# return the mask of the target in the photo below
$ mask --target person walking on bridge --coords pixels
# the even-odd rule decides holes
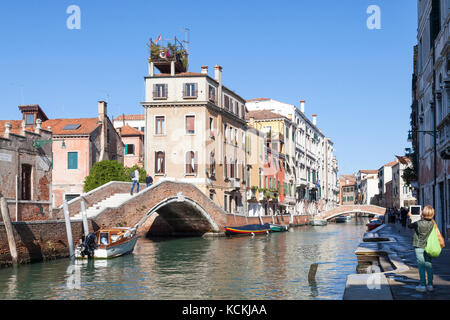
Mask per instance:
[[[139,194],[139,172],[137,168],[133,171],[131,175],[133,183],[132,186],[130,193],[132,195],[133,195],[133,191],[136,184],[137,186],[137,191]]]

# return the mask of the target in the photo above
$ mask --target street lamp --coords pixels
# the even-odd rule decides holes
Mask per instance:
[[[64,139],[51,139],[47,140],[35,140],[33,144],[33,147],[37,149],[41,148],[47,144],[54,141],[62,141],[62,149],[64,149],[66,148],[65,141]]]

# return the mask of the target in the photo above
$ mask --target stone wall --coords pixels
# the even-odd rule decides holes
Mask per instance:
[[[41,221],[37,222],[12,222],[14,232],[14,236],[17,248],[19,262],[24,263],[55,259],[69,256],[69,249],[67,239],[66,229],[64,221]],[[7,236],[4,224],[0,222],[0,267],[10,265],[11,258],[8,243]],[[74,243],[78,243],[81,238],[83,231],[81,222],[71,222]]]

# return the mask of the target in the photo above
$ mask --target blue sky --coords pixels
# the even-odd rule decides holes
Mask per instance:
[[[414,0],[268,1],[156,1],[150,0],[120,1],[80,0],[66,1],[42,0],[38,1],[4,0],[0,4],[0,35],[2,42],[0,49],[0,119],[20,119],[18,104],[39,104],[50,118],[73,117],[95,117],[97,113],[97,100],[109,100],[109,116],[143,113],[144,77],[147,73],[148,39],[162,34],[163,38],[184,37],[183,29],[189,27],[191,44],[190,71],[199,72],[202,65],[209,65],[211,75],[214,64],[223,66],[223,83],[246,99],[266,97],[297,105],[302,98],[306,100],[305,112],[310,118],[313,113],[318,114],[317,123],[323,133],[334,141],[341,175],[364,169],[376,169],[404,152],[409,124],[413,47],[416,43],[417,17],[417,4]],[[66,27],[67,7],[74,4],[81,8],[81,30],[70,30]],[[369,16],[365,11],[369,5],[378,5],[381,10],[381,30],[369,30],[365,23]]]

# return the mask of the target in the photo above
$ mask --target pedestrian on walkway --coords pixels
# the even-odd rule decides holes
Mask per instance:
[[[147,173],[146,179],[146,183],[147,187],[150,187],[151,186],[153,182],[153,178],[149,175]]]
[[[139,172],[137,168],[133,171],[131,175],[133,183],[132,186],[130,193],[132,195],[133,195],[133,191],[136,184],[137,186],[137,191],[139,194]]]
[[[407,215],[408,211],[405,207],[402,207],[400,211],[401,221],[401,225],[402,223],[403,228],[406,228]]]
[[[433,219],[435,212],[431,206],[426,206],[422,213],[421,220],[409,224],[408,227],[414,229],[413,246],[415,249],[420,279],[420,283],[415,289],[420,292],[433,291],[433,278],[432,259],[425,251],[428,237],[435,226],[435,223]],[[412,219],[412,215],[410,211],[408,214],[409,219]],[[424,275],[427,275],[428,286]]]

